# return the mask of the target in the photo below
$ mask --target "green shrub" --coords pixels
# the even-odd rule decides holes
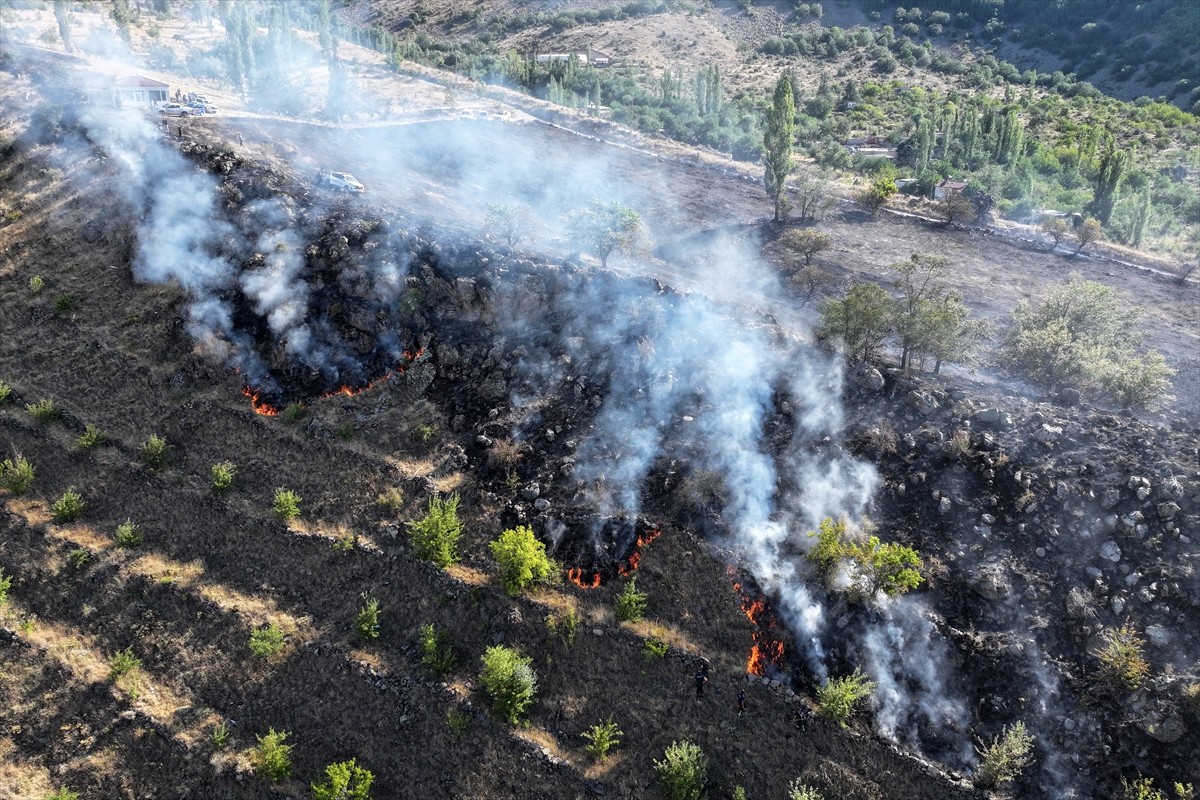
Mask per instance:
[[[551,614],[546,617],[546,626],[551,635],[559,635],[568,646],[572,645],[576,637],[579,620],[577,609],[573,606],[568,606],[562,614]]]
[[[352,533],[348,533],[339,537],[333,542],[332,549],[340,553],[349,553],[354,551],[357,545],[357,535]]]
[[[63,314],[69,313],[75,308],[76,302],[76,298],[71,293],[65,293],[55,296],[54,305],[56,312]]]
[[[1140,776],[1131,783],[1122,777],[1120,800],[1167,800],[1166,794],[1154,788],[1152,779]]]
[[[536,699],[537,677],[530,658],[521,656],[516,650],[503,646],[491,646],[482,655],[483,670],[480,674],[480,680],[491,700],[495,713],[507,722],[515,724]]]
[[[439,675],[444,675],[452,670],[456,664],[456,657],[453,647],[448,641],[445,632],[437,629],[432,623],[428,623],[419,629],[418,642],[421,658],[421,663],[431,669]]]
[[[448,726],[456,739],[461,739],[469,728],[471,720],[470,716],[452,708],[447,711],[446,721]]]
[[[213,729],[210,735],[210,742],[215,750],[222,750],[227,746],[230,739],[231,732],[228,723],[222,719]]]
[[[788,800],[823,800],[823,797],[815,788],[802,784],[799,779],[795,779],[789,786]]]
[[[143,540],[143,536],[139,526],[133,523],[130,518],[118,526],[114,535],[114,540],[117,546],[124,549],[135,548],[142,544]]]
[[[80,796],[78,793],[66,788],[60,788],[44,796],[44,800],[80,800]]]
[[[458,560],[457,543],[462,531],[462,524],[458,517],[459,495],[455,493],[445,500],[435,497],[430,498],[427,513],[421,520],[407,522],[411,541],[417,556],[443,567],[450,565]]]
[[[284,409],[281,415],[282,419],[288,423],[294,423],[300,420],[303,416],[305,412],[305,407],[302,403],[296,402],[290,402]]]
[[[74,548],[67,555],[67,561],[73,569],[79,570],[83,568],[91,558],[91,552],[84,548]]]
[[[370,641],[379,637],[380,633],[379,619],[380,605],[377,599],[366,597],[363,604],[358,613],[355,625],[355,631],[358,636],[365,641]]]
[[[371,800],[370,789],[375,777],[370,771],[357,765],[355,758],[348,761],[331,764],[325,768],[326,779],[322,784],[311,784],[313,800]]]
[[[593,725],[581,735],[588,741],[585,750],[595,756],[598,761],[604,761],[609,751],[619,743],[624,734],[610,716],[607,721]]]
[[[256,737],[258,744],[251,756],[251,760],[255,774],[273,783],[279,783],[290,776],[292,767],[291,754],[294,746],[286,743],[289,732],[277,732],[274,728],[270,728],[267,735]]]
[[[87,504],[72,485],[52,504],[51,508],[54,520],[61,524],[71,522],[80,517]]]
[[[392,486],[377,496],[377,504],[382,512],[393,515],[398,513],[403,509],[404,501],[404,494],[402,490]]]
[[[1023,723],[1019,721],[1005,728],[1002,734],[994,738],[990,744],[984,744],[977,749],[982,759],[974,780],[976,787],[987,789],[993,788],[1003,783],[1015,780],[1029,763],[1034,738],[1026,729]]]
[[[651,637],[645,640],[643,651],[644,657],[648,660],[660,660],[665,658],[670,647],[664,642],[656,638]]]
[[[884,543],[874,535],[861,536],[849,531],[849,521],[844,518],[835,521],[827,517],[822,522],[818,530],[807,535],[817,537],[817,543],[806,556],[827,580],[844,567],[849,574],[850,580],[846,588],[852,598],[860,602],[871,602],[880,591],[889,596],[902,594],[920,585],[924,581],[919,571],[923,562],[915,549],[896,543]],[[870,531],[870,521],[863,520],[862,528]]]
[[[12,387],[0,379],[0,405],[7,403],[11,396],[12,392]]]
[[[1183,692],[1184,698],[1194,713],[1200,714],[1200,682],[1193,682],[1184,687]]]
[[[11,586],[12,580],[11,576],[7,577],[4,574],[2,570],[0,570],[0,606],[3,606],[7,602],[9,590]]]
[[[871,682],[860,672],[842,678],[829,679],[817,690],[818,712],[846,728],[846,723],[860,701],[870,696],[874,690],[875,684]]]
[[[342,440],[347,442],[351,441],[354,437],[355,430],[353,422],[347,422],[337,428],[336,435]]]
[[[94,424],[88,423],[85,427],[85,431],[76,440],[76,445],[82,449],[87,449],[104,444],[107,440],[107,434]]]
[[[262,627],[252,630],[249,637],[249,647],[254,657],[264,660],[280,652],[285,644],[285,637],[283,632],[276,623],[272,622]]]
[[[666,749],[662,760],[655,760],[654,765],[660,784],[669,800],[698,800],[702,797],[707,779],[708,760],[699,746],[689,741],[674,741]]]
[[[231,486],[237,470],[236,465],[232,462],[228,461],[224,461],[211,466],[211,491],[216,494],[221,494],[228,490]]]
[[[636,587],[636,576],[631,578],[618,595],[615,601],[615,614],[618,620],[635,622],[642,619],[647,608],[648,596],[644,593],[638,591]]]
[[[544,543],[538,540],[531,529],[525,525],[503,531],[500,536],[488,544],[493,556],[499,564],[504,588],[509,595],[515,596],[533,584],[546,581],[554,572],[554,567],[547,555]]]
[[[1149,674],[1149,665],[1144,656],[1144,642],[1132,626],[1126,625],[1119,628],[1106,630],[1103,635],[1104,642],[1097,654],[1100,664],[1099,681],[1109,689],[1134,691],[1142,686]]]
[[[31,463],[18,453],[11,459],[7,459],[0,463],[0,485],[14,495],[20,495],[26,492],[32,484],[35,477],[35,471]]]
[[[145,464],[152,469],[158,469],[162,467],[165,462],[167,451],[169,446],[166,439],[153,433],[142,445],[139,452],[142,459]]]
[[[32,293],[36,294],[41,292],[45,285],[44,280],[41,275],[33,275],[29,281],[29,288]]]
[[[288,522],[300,516],[300,504],[302,499],[296,492],[282,488],[277,488],[273,502],[273,512],[280,521]]]
[[[34,403],[27,404],[25,407],[27,412],[39,423],[47,424],[57,419],[60,415],[60,411],[56,404],[52,398],[45,398]]]
[[[109,659],[109,676],[111,680],[115,682],[128,675],[140,667],[140,659],[134,656],[132,648],[127,648],[116,653]]]

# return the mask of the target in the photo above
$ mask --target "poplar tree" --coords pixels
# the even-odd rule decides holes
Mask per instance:
[[[70,6],[68,0],[54,0],[53,12],[57,23],[59,32],[66,52],[70,53],[73,49],[71,41],[70,28],[71,17],[70,12]]]
[[[779,80],[774,89],[772,106],[768,113],[766,132],[764,136],[764,177],[766,192],[774,204],[774,220],[779,223],[787,214],[786,190],[786,180],[794,165],[792,154],[794,135],[795,104],[791,81],[785,73]]]
[[[1094,197],[1089,209],[1104,227],[1108,225],[1113,209],[1116,194],[1128,165],[1128,154],[1118,148],[1111,137],[1106,137],[1104,152],[1101,157],[1094,184]]]

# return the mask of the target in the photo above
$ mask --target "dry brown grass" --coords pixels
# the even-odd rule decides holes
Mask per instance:
[[[42,766],[23,759],[10,737],[4,736],[0,738],[0,800],[25,800],[42,797],[54,791],[55,787],[47,770]]]

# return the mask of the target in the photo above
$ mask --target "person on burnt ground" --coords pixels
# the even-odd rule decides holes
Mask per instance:
[[[736,701],[736,710],[738,719],[741,719],[747,708],[746,693],[745,688],[739,690]]]
[[[704,687],[708,680],[707,674],[708,670],[707,666],[702,666],[696,673],[694,678],[696,690],[696,701],[702,700]]]

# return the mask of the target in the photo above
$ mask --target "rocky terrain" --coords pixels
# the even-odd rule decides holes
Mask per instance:
[[[0,413],[4,457],[25,456],[38,470],[28,495],[3,494],[0,570],[14,578],[4,616],[2,752],[10,797],[29,797],[65,784],[90,797],[264,797],[246,753],[269,728],[291,731],[297,744],[294,777],[270,792],[300,798],[327,762],[355,756],[377,773],[377,797],[651,797],[654,760],[672,739],[693,738],[710,754],[712,796],[782,797],[794,777],[835,798],[970,797],[975,743],[1021,719],[1037,737],[1033,765],[1013,791],[1017,797],[1113,797],[1122,779],[1195,780],[1200,720],[1185,691],[1196,684],[1200,478],[1195,417],[1143,420],[1070,397],[1040,397],[990,381],[907,374],[882,363],[848,371],[791,316],[746,294],[726,295],[720,273],[739,263],[746,283],[774,269],[736,237],[717,237],[704,262],[607,269],[548,247],[508,247],[449,219],[463,180],[453,169],[417,163],[425,195],[349,198],[322,192],[265,145],[234,146],[230,128],[198,125],[173,138],[142,121],[65,115],[50,125],[16,98],[35,84],[14,81],[2,188],[8,224],[0,237],[0,378],[14,389]],[[874,607],[853,604],[809,574],[807,533],[826,515],[870,516],[884,539],[915,545],[925,559],[926,587]],[[475,675],[482,648],[503,641],[535,656],[542,687],[528,726],[511,728],[488,714]],[[514,600],[499,588],[485,542],[514,523],[531,525],[563,567],[560,584]],[[403,529],[436,493],[460,492],[468,525],[462,563],[443,572],[413,557]],[[863,667],[880,685],[871,707],[848,731],[820,718],[795,722],[821,678]],[[1128,622],[1144,637],[1151,678],[1137,690],[1114,690],[1097,681],[1100,634]],[[440,680],[419,662],[415,634],[429,620],[451,631],[461,666]],[[594,765],[582,750],[581,731],[611,714],[627,734],[614,760]],[[611,599],[631,574],[652,599],[647,622],[617,624]],[[289,632],[286,652],[268,664],[250,658],[247,634],[270,620]],[[370,594],[384,606],[382,637],[364,645],[350,633],[356,608]],[[143,676],[135,688],[109,680],[107,659],[128,647],[140,657]],[[303,519],[285,525],[270,514],[271,491],[283,485],[305,498]],[[89,503],[81,523],[54,523],[48,505],[73,485]],[[208,491],[209,466],[228,458],[239,465],[235,490],[220,498]],[[577,606],[584,621],[573,645],[552,634],[544,618]],[[142,464],[138,447],[153,432],[172,444],[165,468]],[[111,533],[126,518],[146,529],[141,548],[116,547]],[[689,678],[702,662],[714,669],[709,698],[694,703]],[[50,396],[60,405],[59,420],[41,425],[24,408]],[[109,432],[109,445],[85,450],[75,442],[90,422]],[[715,191],[745,192],[742,179],[705,173]],[[214,751],[210,731],[231,721],[233,744]],[[748,719],[732,714],[737,687],[751,691]],[[662,661],[642,656],[651,637],[671,646]],[[904,234],[935,246],[940,234],[915,226]],[[402,490],[399,509],[376,501],[388,489]],[[616,152],[633,173],[645,156]]]

